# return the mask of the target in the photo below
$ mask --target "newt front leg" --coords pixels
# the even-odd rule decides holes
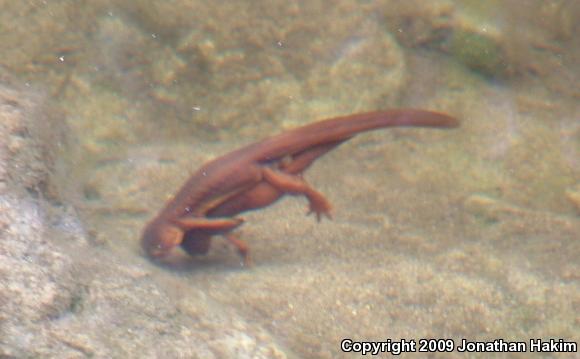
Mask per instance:
[[[243,219],[237,218],[214,218],[214,219],[199,217],[187,217],[170,220],[163,218],[158,219],[152,222],[145,228],[142,239],[142,246],[151,258],[160,258],[165,256],[175,247],[180,245],[184,238],[185,233],[194,230],[198,230],[217,234],[230,231],[237,227],[243,223]]]
[[[185,233],[183,240],[181,243],[181,248],[191,255],[201,255],[206,254],[209,250],[212,236],[217,234],[209,231],[193,230]],[[249,248],[246,242],[240,239],[239,238],[238,233],[233,233],[224,233],[223,235],[237,250],[242,259],[244,266],[248,267],[252,264],[251,258],[249,255]]]

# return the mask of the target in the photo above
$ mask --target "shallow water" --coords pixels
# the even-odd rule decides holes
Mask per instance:
[[[250,356],[324,358],[354,356],[341,352],[340,341],[453,339],[455,346],[451,353],[423,353],[423,357],[487,357],[457,352],[462,339],[477,341],[506,340],[529,343],[529,339],[580,341],[580,87],[580,47],[575,36],[580,6],[571,1],[485,2],[413,2],[381,1],[238,2],[209,6],[203,2],[101,1],[82,4],[65,2],[0,2],[0,21],[7,30],[0,41],[1,65],[10,74],[46,96],[62,114],[68,138],[53,179],[63,203],[76,207],[90,242],[77,267],[94,251],[115,259],[103,268],[119,262],[139,270],[168,300],[180,316],[209,321],[222,312],[245,324],[248,336],[272,343],[274,350],[263,352],[248,350],[246,338],[232,336],[227,343],[209,338],[220,324],[187,334],[196,342],[205,342],[215,357],[224,357],[232,345]],[[304,218],[305,201],[290,197],[266,209],[246,214],[241,236],[250,244],[254,267],[242,268],[236,251],[217,237],[209,254],[174,269],[155,265],[144,259],[138,241],[143,225],[202,163],[271,134],[333,116],[396,107],[414,107],[443,111],[459,118],[462,126],[454,130],[392,129],[362,134],[317,161],[304,177],[332,202],[334,219],[317,224],[313,218]],[[162,355],[142,342],[145,335],[123,338],[115,355]],[[80,268],[79,281],[89,286],[100,274],[97,263],[93,275]],[[162,325],[177,326],[184,318],[170,317]],[[86,328],[85,337],[96,338],[97,328]],[[521,352],[498,356],[521,357]]]

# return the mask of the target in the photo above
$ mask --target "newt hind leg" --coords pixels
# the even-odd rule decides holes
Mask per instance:
[[[286,161],[281,161],[278,171],[267,168],[263,170],[263,178],[271,185],[280,191],[294,195],[304,195],[309,200],[309,210],[307,214],[315,213],[318,222],[323,215],[332,220],[331,209],[331,205],[327,199],[319,192],[310,186],[302,177],[302,173],[317,159],[346,141],[352,137],[350,136],[335,141],[319,144],[294,154]]]
[[[266,167],[263,170],[263,177],[266,182],[283,193],[294,195],[303,195],[309,200],[309,210],[307,214],[314,213],[319,222],[323,215],[330,219],[332,219],[331,211],[332,207],[329,201],[325,198],[323,194],[317,191],[308,184],[302,177],[282,172]]]

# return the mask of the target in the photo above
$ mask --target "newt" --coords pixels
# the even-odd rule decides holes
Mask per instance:
[[[209,250],[211,238],[216,235],[224,236],[237,249],[245,264],[249,264],[248,245],[233,232],[245,222],[236,214],[265,207],[275,202],[286,194],[305,197],[309,204],[308,214],[313,213],[319,222],[322,216],[331,218],[331,205],[325,197],[306,182],[301,174],[317,159],[359,133],[386,127],[418,127],[451,128],[458,126],[458,120],[444,113],[413,109],[397,109],[349,115],[325,120],[302,126],[248,145],[210,161],[197,170],[157,215],[144,228],[141,240],[142,248],[152,260],[165,260],[178,246],[190,255],[206,254]]]

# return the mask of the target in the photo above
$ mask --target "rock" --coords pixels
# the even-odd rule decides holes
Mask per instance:
[[[216,358],[227,357],[250,358],[286,358],[288,353],[263,329],[247,322],[236,313],[215,303],[200,291],[189,291],[185,299],[179,295],[179,285],[160,274],[156,276],[145,268],[145,259],[133,255],[129,260],[114,253],[108,248],[91,243],[81,222],[72,211],[46,201],[39,193],[47,180],[51,165],[45,158],[52,145],[42,139],[50,133],[47,128],[58,129],[58,125],[52,121],[41,135],[39,128],[46,118],[38,115],[48,112],[35,97],[0,85],[0,182],[4,185],[0,193],[0,357],[94,358],[128,357],[153,358]]]

